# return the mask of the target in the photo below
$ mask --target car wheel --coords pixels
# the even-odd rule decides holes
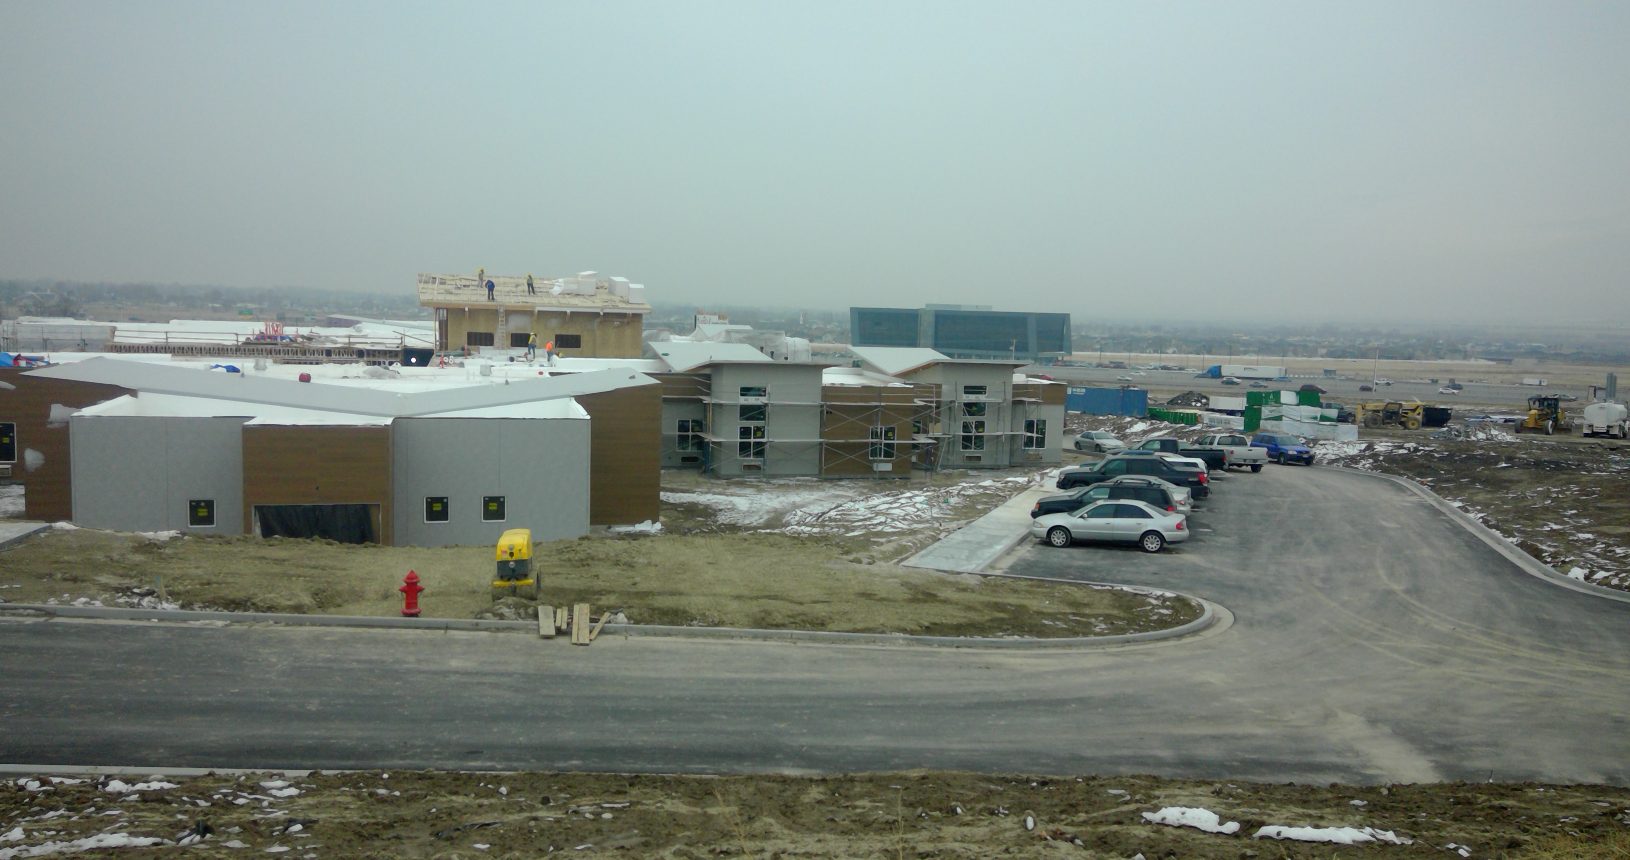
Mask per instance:
[[[1259,473],[1262,471],[1263,465],[1261,464],[1253,464],[1249,467],[1253,473]]]
[[[1049,544],[1058,548],[1068,547],[1071,543],[1071,536],[1069,531],[1065,528],[1061,526],[1056,526],[1048,530],[1046,537]]]
[[[1164,548],[1166,541],[1161,533],[1154,531],[1147,531],[1139,538],[1139,546],[1144,552],[1151,553],[1156,553],[1160,551]]]

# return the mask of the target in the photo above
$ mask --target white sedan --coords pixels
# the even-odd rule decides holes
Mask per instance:
[[[1055,547],[1067,547],[1078,541],[1094,541],[1135,543],[1145,552],[1156,553],[1168,544],[1186,541],[1189,535],[1185,515],[1166,512],[1135,500],[1120,499],[1099,502],[1074,512],[1048,514],[1032,520],[1030,535]]]
[[[1449,395],[1457,395],[1461,393],[1459,389],[1452,388],[1445,386],[1438,389],[1438,394]]]

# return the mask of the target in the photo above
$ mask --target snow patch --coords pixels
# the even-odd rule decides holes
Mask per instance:
[[[1151,823],[1172,826],[1185,826],[1201,830],[1205,832],[1231,835],[1239,831],[1240,826],[1238,822],[1222,822],[1218,815],[1204,808],[1176,807],[1166,807],[1154,812],[1142,812],[1143,819]]]
[[[1348,845],[1375,842],[1402,845],[1410,844],[1411,840],[1396,836],[1393,831],[1379,830],[1373,828],[1331,827],[1325,828],[1269,825],[1260,828],[1252,838],[1270,838],[1282,840],[1342,844]]]
[[[102,849],[144,847],[167,844],[167,840],[151,837],[138,837],[120,833],[104,833],[69,841],[51,841],[39,845],[10,848],[0,848],[0,860],[41,857],[56,854],[78,853]]]
[[[129,784],[117,779],[113,779],[103,786],[103,790],[110,793],[127,794],[132,792],[165,790],[177,788],[177,784],[160,781],[152,781],[133,784]]]

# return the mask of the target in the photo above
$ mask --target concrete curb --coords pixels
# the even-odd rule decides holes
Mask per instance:
[[[1034,650],[1091,648],[1153,642],[1196,634],[1214,626],[1222,615],[1221,608],[1189,595],[1178,595],[1201,604],[1202,616],[1186,624],[1165,630],[1097,637],[1075,637],[1051,639],[955,637],[738,628],[606,624],[601,633],[629,637],[662,637],[713,640],[750,640],[879,646]],[[466,619],[426,619],[356,616],[325,616],[270,613],[244,613],[5,603],[0,605],[0,615],[12,613],[81,619],[182,623],[247,624],[274,624],[311,627],[492,632],[536,632],[537,622]],[[998,574],[1010,578],[1177,594],[1166,590]]]
[[[1630,604],[1630,594],[1584,583],[1564,575],[1518,548],[1505,538],[1414,479],[1390,473],[1370,471],[1343,466],[1320,464],[1322,468],[1389,481],[1403,486],[1420,496],[1453,521],[1481,540],[1525,573],[1553,585],[1600,598]]]
[[[50,528],[50,523],[30,523],[25,521],[13,524],[19,526],[33,525],[36,527],[8,536],[0,536],[0,551],[21,542]]]

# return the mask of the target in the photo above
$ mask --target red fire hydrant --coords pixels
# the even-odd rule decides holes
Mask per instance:
[[[405,617],[418,617],[421,611],[418,602],[418,596],[426,590],[419,584],[420,580],[416,573],[411,569],[404,579],[404,585],[398,589],[404,596],[404,604],[401,614]]]

